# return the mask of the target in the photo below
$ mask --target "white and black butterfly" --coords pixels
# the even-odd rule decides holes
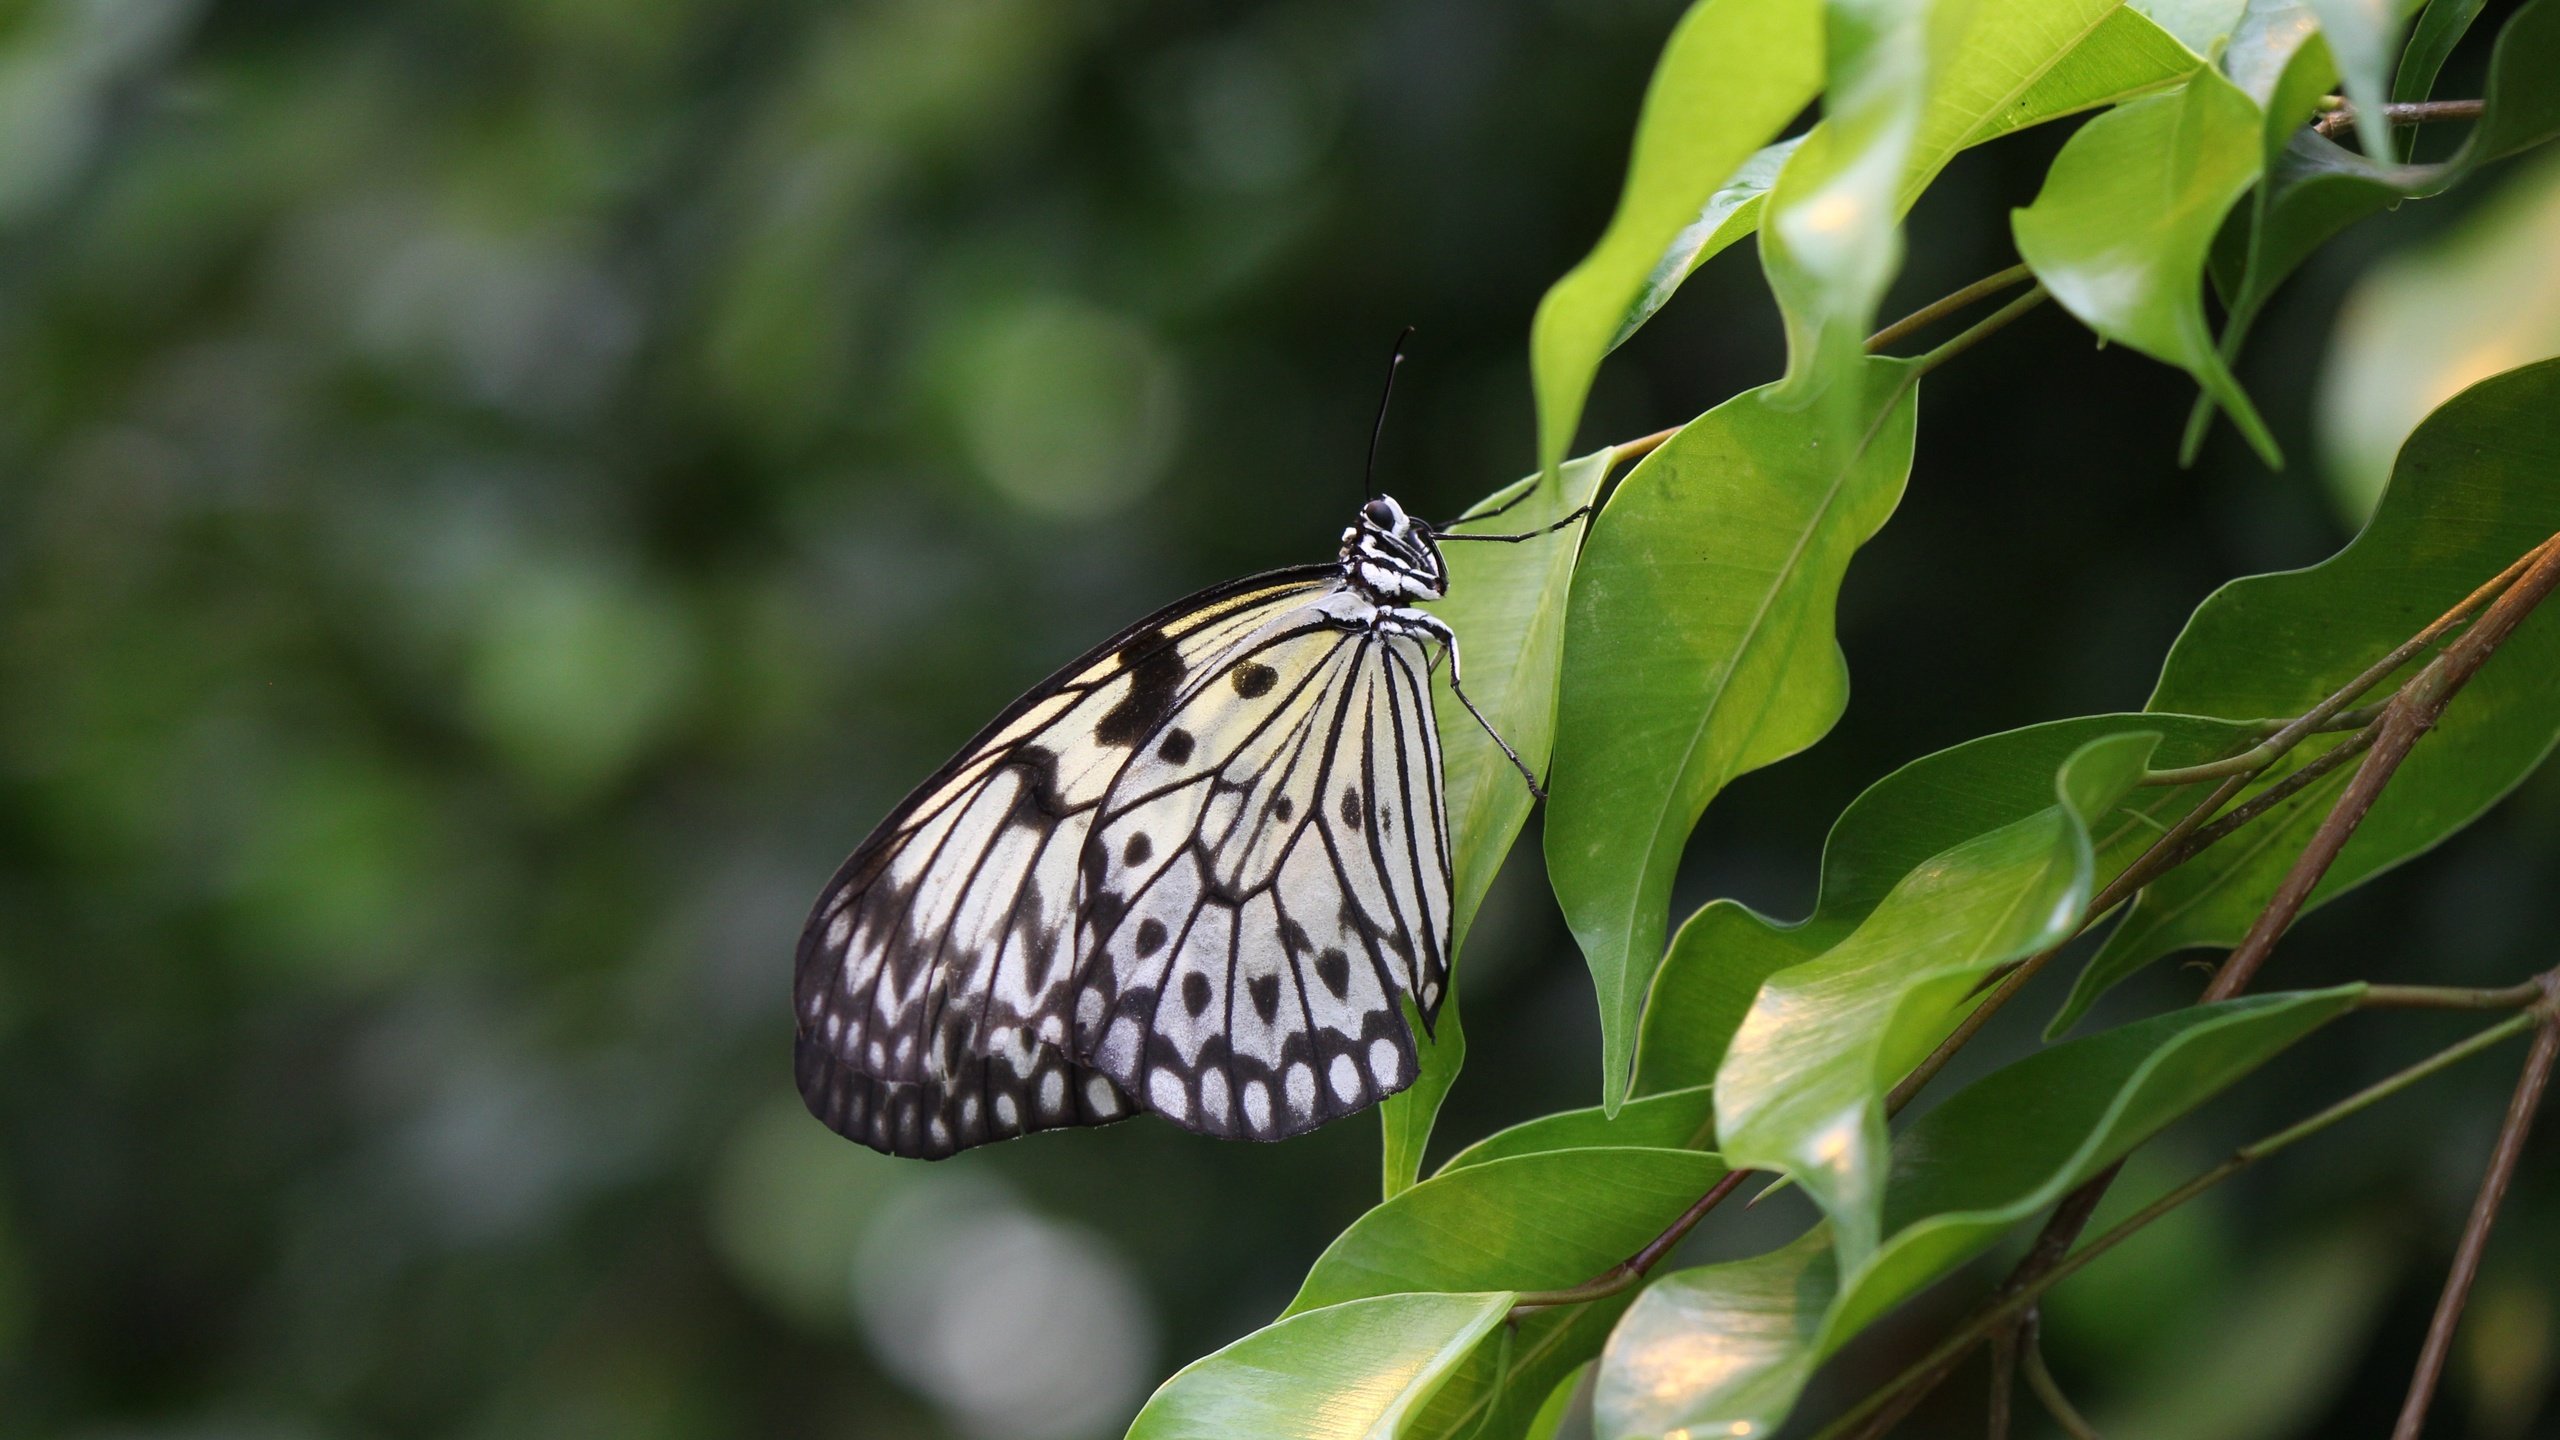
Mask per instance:
[[[1039,1129],[1110,1122],[1146,1110],[1202,1134],[1276,1141],[1363,1108],[1413,1082],[1419,1064],[1399,997],[1410,997],[1428,1027],[1446,994],[1451,926],[1449,835],[1429,677],[1445,653],[1452,690],[1517,766],[1520,762],[1459,688],[1457,637],[1414,603],[1447,593],[1440,540],[1530,537],[1443,534],[1383,495],[1364,504],[1332,563],[1270,572],[1195,594],[1129,627],[1025,694],[905,800],[838,870],[809,918],[797,951],[795,1071],[807,1107],[836,1132],[890,1154],[932,1157]]]

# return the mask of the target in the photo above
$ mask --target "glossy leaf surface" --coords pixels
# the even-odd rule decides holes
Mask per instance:
[[[1867,442],[1848,452],[1822,445],[1810,417],[1772,405],[1763,389],[1744,393],[1688,425],[1627,475],[1597,521],[1573,581],[1545,847],[1551,882],[1594,975],[1603,1032],[1603,1104],[1613,1110],[1624,1096],[1642,998],[1661,957],[1671,880],[1691,829],[1714,795],[1735,776],[1805,748],[1827,730],[1846,701],[1846,672],[1832,628],[1837,592],[1851,555],[1892,513],[1909,468],[1915,407],[1912,367],[1900,361],[1868,360],[1859,372]]]
[[[2273,440],[2217,351],[2203,311],[2203,267],[2223,218],[2261,174],[2260,112],[2249,98],[2216,72],[2203,69],[2175,92],[2134,101],[2084,124],[2057,156],[2034,203],[2014,214],[2012,229],[2020,253],[2058,302],[2099,334],[2186,370],[2224,407],[2270,466],[2282,463]]]
[[[2334,558],[2307,569],[2246,578],[2222,587],[2199,608],[2172,650],[2150,704],[2167,712],[2278,716],[2302,712],[2560,528],[2560,361],[2546,361],[2484,381],[2446,404],[2410,437],[2380,509],[2362,533]],[[2560,736],[2560,625],[2539,614],[2522,625],[2408,756],[2312,896],[2313,905],[2432,846],[2468,822],[2533,770]],[[2352,767],[2344,767],[2148,887],[2085,970],[2055,1024],[2069,1026],[2107,988],[2147,962],[2186,946],[2236,944],[2329,808]],[[2298,748],[2297,764],[2338,737]]]
[[[1814,96],[1823,76],[1819,0],[1698,0],[1674,29],[1648,86],[1618,208],[1592,252],[1548,290],[1533,321],[1530,346],[1541,467],[1554,466],[1571,447],[1592,377],[1676,239],[1699,218],[1710,198]]]
[[[1246,1435],[1277,1440],[1381,1440],[1404,1433],[1404,1424],[1489,1331],[1498,1326],[1514,1301],[1509,1293],[1415,1294],[1378,1296],[1292,1316],[1185,1367],[1156,1391],[1128,1430],[1129,1440],[1227,1440]]]
[[[1638,1090],[1646,1094],[1698,1085],[1714,1075],[1742,1018],[1768,976],[1828,951],[1865,920],[1895,883],[1934,854],[2037,813],[2053,804],[2055,773],[2074,752],[2105,737],[2144,730],[2162,736],[2155,766],[2192,765],[2246,748],[2261,733],[2251,726],[2179,716],[2111,715],[2065,720],[1989,736],[1913,761],[1874,784],[1844,811],[1825,846],[1817,905],[1804,920],[1782,924],[1729,899],[1708,904],[1681,926],[1647,1003],[1638,1060]],[[2092,830],[2094,879],[2110,881],[2204,794],[2204,786],[2141,788],[2123,797]]]
[[[1646,1290],[1613,1332],[1599,1374],[1596,1409],[1601,1437],[1660,1436],[1686,1426],[1692,1434],[1764,1434],[1784,1422],[1815,1366],[1879,1317],[1959,1266],[2139,1143],[2353,1005],[2361,987],[2251,998],[2172,1013],[2037,1053],[1978,1082],[1917,1122],[1897,1145],[1884,1242],[1868,1260],[1843,1268],[1826,1226],[1767,1256],[1673,1273]]]
[[[1628,1101],[1613,1117],[1598,1107],[1560,1112],[1511,1126],[1460,1151],[1442,1167],[1440,1174],[1500,1158],[1543,1151],[1603,1147],[1636,1147],[1696,1150],[1710,1147],[1713,1138],[1714,1108],[1710,1088],[1702,1085]]]
[[[1979,980],[1992,968],[2059,943],[2077,930],[2094,886],[2092,829],[2134,788],[2159,737],[2138,732],[2095,740],[2064,762],[2056,783],[2058,803],[1935,855],[1908,873],[1853,932],[1823,955],[1769,977],[1736,1033],[1715,1079],[1717,1129],[1729,1164],[1791,1175],[1828,1215],[1842,1263],[1854,1266],[1879,1242],[1889,1150],[1884,1095],[1980,998]]]

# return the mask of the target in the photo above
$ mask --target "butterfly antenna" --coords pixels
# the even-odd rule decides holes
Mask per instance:
[[[1404,356],[1405,343],[1415,331],[1415,326],[1407,325],[1400,333],[1392,349],[1389,365],[1368,448],[1363,478],[1364,498],[1377,493],[1374,478],[1378,453],[1397,371]]]

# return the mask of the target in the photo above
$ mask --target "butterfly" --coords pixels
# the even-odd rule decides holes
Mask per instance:
[[[1333,562],[1274,571],[1200,591],[1126,628],[1023,695],[903,801],[840,867],[811,912],[797,949],[795,1074],[807,1108],[836,1132],[889,1154],[932,1158],[1037,1130],[1112,1122],[1145,1111],[1205,1135],[1278,1141],[1355,1112],[1411,1084],[1420,1067],[1403,1000],[1431,1027],[1447,990],[1451,934],[1450,841],[1430,677],[1445,657],[1451,690],[1537,793],[1537,779],[1461,689],[1457,635],[1416,603],[1446,595],[1445,540],[1525,541],[1582,517],[1519,535],[1451,534],[1381,495],[1362,505]]]

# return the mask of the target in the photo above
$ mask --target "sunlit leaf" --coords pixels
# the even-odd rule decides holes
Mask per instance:
[[[1618,209],[1592,252],[1548,290],[1533,321],[1530,347],[1541,467],[1555,465],[1572,445],[1593,374],[1676,238],[1697,220],[1710,198],[1814,96],[1822,78],[1820,0],[1701,0],[1690,8],[1666,44],[1646,93]]]
[[[2545,361],[2483,382],[2444,405],[2409,439],[2380,508],[2362,533],[2334,558],[2306,569],[2249,577],[2225,586],[2199,608],[2172,650],[2150,704],[2166,712],[2253,715],[2299,714],[2560,528],[2560,361]],[[2314,905],[2436,844],[2466,824],[2535,768],[2560,736],[2560,626],[2533,622],[2519,628],[2403,763],[2312,896]],[[2325,813],[2352,767],[2345,767],[2148,887],[2083,973],[2054,1026],[2074,1024],[2098,995],[2146,962],[2190,945],[2232,945],[2242,937]]]
[[[2392,74],[2407,20],[2403,0],[2306,0],[2340,69],[2343,86],[2356,111],[2356,126],[2365,154],[2378,161],[2393,158],[2389,124],[2383,112],[2391,96]]]
[[[1366,1212],[1325,1249],[1285,1313],[1294,1314],[1364,1296],[1413,1291],[1560,1288],[1581,1282],[1638,1249],[1722,1177],[1725,1167],[1715,1155],[1685,1150],[1610,1148],[1529,1153],[1437,1175]]]
[[[1786,162],[1767,200],[1760,249],[1764,272],[1782,314],[1789,349],[1785,379],[1769,393],[1775,402],[1799,406],[1839,384],[1852,404],[1823,406],[1823,413],[1853,427],[1857,421],[1853,375],[1883,293],[1901,265],[1899,190],[1940,71],[1970,18],[1974,0],[1826,0],[1824,119]]]
[[[1804,137],[1799,136],[1765,146],[1742,164],[1729,181],[1711,194],[1695,220],[1681,230],[1657,262],[1608,345],[1613,350],[1634,334],[1671,296],[1690,274],[1731,244],[1757,230],[1771,186]]]
[[[2560,93],[2546,79],[2560,70],[2560,4],[2538,0],[2511,17],[2493,53],[2482,115],[2454,156],[2438,164],[2376,163],[2302,126],[2305,108],[2335,74],[2324,45],[2299,22],[2301,3],[2273,6],[2266,26],[2244,29],[2228,59],[2235,82],[2265,106],[2267,173],[2253,204],[2250,224],[2227,227],[2214,248],[2211,270],[2229,310],[2219,351],[2226,360],[2234,356],[2272,292],[2316,249],[2351,224],[2410,199],[2439,195],[2490,162],[2560,137]],[[2381,396],[2382,412],[2403,415],[2402,435],[2427,410],[2460,386]],[[2191,457],[2209,412],[2209,399],[2201,399],[2189,427],[2186,451]],[[2498,363],[2470,370],[2462,384],[2529,357],[2511,353]],[[2387,470],[2387,456],[2372,468],[2374,494]]]
[[[1866,443],[1845,451],[1819,445],[1810,417],[1776,408],[1761,390],[1746,392],[1688,425],[1626,476],[1595,525],[1572,586],[1545,850],[1551,881],[1594,975],[1603,1032],[1603,1104],[1613,1110],[1625,1094],[1642,996],[1662,955],[1671,880],[1691,829],[1713,796],[1735,776],[1805,748],[1827,730],[1845,703],[1846,678],[1831,619],[1848,558],[1890,516],[1908,471],[1915,409],[1913,371],[1905,362],[1868,360],[1860,372]]]
[[[2057,156],[2034,203],[2013,215],[2013,232],[2021,255],[2059,302],[2097,333],[2189,371],[2230,414],[2270,466],[2282,463],[2274,441],[2219,355],[2204,316],[2202,290],[2204,262],[2225,215],[2261,173],[2260,112],[2251,99],[2214,71],[2203,69],[2173,93],[2133,101],[2084,124]]]
[[[1430,607],[1458,633],[1469,698],[1531,768],[1544,773],[1554,737],[1556,680],[1563,637],[1565,603],[1582,533],[1572,528],[1517,544],[1461,543],[1444,547],[1450,593]],[[1452,842],[1452,955],[1461,953],[1476,913],[1534,804],[1523,778],[1444,684],[1435,691],[1435,715],[1444,754],[1444,785]],[[1466,1056],[1454,972],[1434,1032],[1416,1045],[1422,1065],[1414,1084],[1381,1104],[1383,1191],[1391,1197],[1417,1177],[1436,1115]],[[1523,534],[1544,529],[1591,500],[1614,461],[1614,449],[1606,449],[1568,462],[1549,487],[1533,477],[1490,495],[1475,511],[1518,502],[1494,520],[1457,527],[1462,532]]]
[[[2032,815],[2054,803],[2054,775],[2067,758],[2092,741],[2141,729],[2162,735],[2155,766],[2186,766],[2243,750],[2261,734],[2254,726],[2176,716],[2112,715],[2063,720],[1985,737],[1912,762],[1875,783],[1842,813],[1825,846],[1818,900],[1812,914],[1791,924],[1773,921],[1728,898],[1710,903],[1682,925],[1647,1000],[1637,1063],[1637,1090],[1645,1094],[1699,1085],[1714,1075],[1732,1035],[1768,976],[1827,951],[1856,928],[1902,877],[1938,852]],[[2094,877],[2110,881],[2202,796],[2204,786],[2145,787],[2125,796],[2093,830]]]
[[[1156,1391],[1128,1431],[1129,1440],[1228,1440],[1244,1435],[1276,1440],[1381,1440],[1402,1433],[1403,1422],[1447,1379],[1449,1372],[1502,1320],[1514,1301],[1509,1293],[1483,1294],[1399,1294],[1361,1299],[1292,1316],[1185,1367]]]
[[[1622,1319],[1604,1355],[1596,1392],[1597,1434],[1604,1438],[1664,1435],[1685,1426],[1692,1435],[1761,1435],[1783,1423],[1815,1366],[1879,1317],[1970,1259],[2133,1147],[2354,1004],[2361,986],[2247,999],[2183,1010],[2039,1052],[1966,1089],[1917,1122],[1898,1144],[1884,1219],[1887,1238],[1868,1260],[1843,1271],[1826,1226],[1767,1256],[1673,1273],[1648,1288]]]
[[[1490,1161],[1433,1177],[1369,1211],[1334,1241],[1312,1267],[1290,1315],[1366,1296],[1403,1292],[1557,1288],[1582,1281],[1631,1255],[1722,1177],[1725,1169],[1715,1156],[1678,1150],[1612,1148],[1546,1152]],[[1516,1431],[1563,1372],[1596,1354],[1627,1297],[1532,1314],[1450,1365],[1440,1390],[1400,1433],[1418,1438]]]
[[[1938,72],[1935,90],[1912,143],[1893,212],[1902,215],[1958,152],[2009,133],[2174,84],[2203,62],[2143,14],[2117,0],[1974,0],[1970,23]],[[1698,218],[1673,239],[1610,344],[1621,344],[1670,298],[1677,285],[1715,254],[1759,228],[1769,188],[1803,136],[1762,148],[1709,200]]]
[[[1717,1129],[1728,1164],[1791,1175],[1829,1216],[1842,1263],[1855,1266],[1879,1241],[1889,1145],[1883,1101],[1887,1091],[1980,999],[1979,981],[1989,969],[2059,943],[2076,931],[2094,887],[2092,829],[2134,787],[2158,741],[2153,733],[2133,733],[2097,739],[2065,761],[2054,785],[2059,800],[2039,812],[1941,852],[1907,874],[1855,930],[1824,955],[1770,976],[1731,1042],[1715,1082]]]

